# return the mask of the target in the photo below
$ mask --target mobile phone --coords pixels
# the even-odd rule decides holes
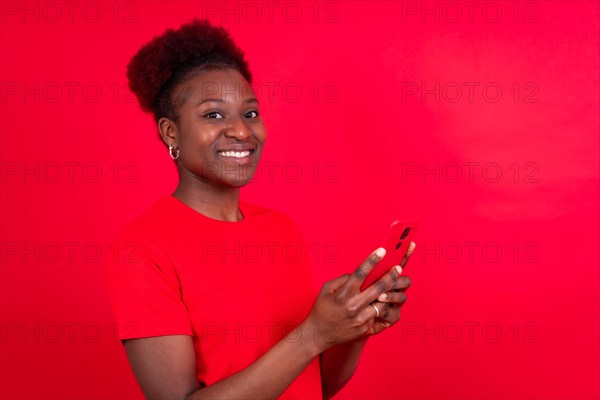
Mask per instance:
[[[416,230],[418,226],[418,222],[403,222],[395,219],[391,224],[384,238],[383,245],[386,251],[385,255],[369,274],[361,286],[360,291],[364,290],[379,279],[393,267],[400,264],[407,252]]]

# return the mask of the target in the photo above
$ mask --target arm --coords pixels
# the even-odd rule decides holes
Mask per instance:
[[[283,339],[255,362],[243,370],[207,387],[200,387],[196,377],[196,369],[192,337],[185,335],[171,335],[149,338],[126,340],[124,345],[134,374],[146,398],[151,399],[174,399],[189,400],[215,398],[276,398],[283,392],[320,351],[319,345],[311,339],[311,335],[302,335],[301,341]],[[299,329],[303,329],[302,324]]]
[[[363,292],[357,291],[365,277],[383,256],[374,253],[351,274],[346,274],[324,284],[307,318],[299,327],[300,333],[311,332],[311,334],[302,334],[289,339],[284,338],[260,358],[245,369],[211,385],[201,388],[195,377],[195,363],[194,350],[191,335],[174,335],[125,340],[125,348],[135,376],[145,396],[149,399],[163,399],[192,400],[208,398],[276,398],[290,385],[313,358],[331,348],[358,340],[379,331],[374,308],[368,306],[385,291],[403,288],[398,277],[399,271],[394,269]],[[350,369],[344,368],[342,374],[333,379],[334,384],[327,391],[338,391],[350,377],[356,362],[352,361]],[[360,352],[355,348],[345,356],[349,360],[356,360]],[[332,357],[327,355],[326,362],[331,365]],[[333,334],[330,327],[335,327]],[[338,349],[330,354],[335,355]]]
[[[324,399],[330,399],[342,389],[349,381],[352,377],[357,367],[360,356],[368,339],[368,336],[359,339],[334,346],[320,354],[321,377],[323,394]],[[410,280],[402,285],[402,289],[396,289],[379,297],[378,300],[386,303],[383,304],[379,303],[379,307],[382,311],[381,318],[377,318],[374,324],[372,333],[376,335],[399,320],[399,309],[406,299],[404,292],[410,284]],[[415,248],[416,244],[412,241],[405,257],[399,266],[403,267],[406,265]]]
[[[324,399],[330,399],[344,387],[354,374],[361,354],[368,338],[362,338],[351,342],[345,343],[335,346],[320,354],[321,379]]]

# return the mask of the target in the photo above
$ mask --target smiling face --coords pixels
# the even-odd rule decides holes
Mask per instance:
[[[249,183],[255,173],[266,137],[265,129],[259,111],[259,104],[252,88],[240,73],[234,69],[225,69],[204,71],[187,79],[175,93],[175,98],[179,106],[177,123],[163,117],[159,121],[159,126],[163,139],[167,145],[174,144],[180,154],[177,162],[181,178],[221,187],[240,187]]]

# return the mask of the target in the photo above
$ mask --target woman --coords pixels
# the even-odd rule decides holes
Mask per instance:
[[[325,283],[318,294],[313,291],[306,246],[296,224],[288,216],[239,200],[239,188],[250,182],[257,166],[266,137],[245,57],[223,29],[211,26],[207,21],[196,20],[153,39],[132,58],[128,67],[129,84],[143,109],[154,114],[161,138],[179,169],[179,183],[173,195],[163,197],[124,229],[119,241],[137,244],[135,258],[109,262],[108,281],[111,300],[120,329],[119,333],[138,383],[147,398],[166,399],[235,398],[331,398],[351,378],[367,338],[396,323],[411,280],[401,275],[399,265],[363,292],[358,290],[365,277],[384,255],[383,249],[375,250],[354,272]]]

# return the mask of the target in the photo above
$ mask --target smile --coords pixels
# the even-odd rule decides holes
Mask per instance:
[[[229,157],[240,158],[249,156],[254,151],[252,150],[247,150],[245,151],[219,151],[218,154],[224,157]]]

